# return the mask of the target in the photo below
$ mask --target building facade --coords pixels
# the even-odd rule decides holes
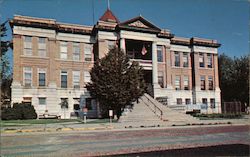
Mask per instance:
[[[80,101],[80,97],[84,97],[89,116],[97,117],[98,113],[98,105],[95,99],[92,99],[85,87],[86,83],[91,81],[89,72],[97,58],[101,58],[107,54],[109,50],[116,46],[121,49],[130,57],[131,61],[137,61],[143,67],[144,71],[145,81],[148,86],[148,91],[155,99],[164,100],[165,105],[172,106],[180,106],[202,104],[207,104],[208,108],[207,112],[221,112],[220,105],[220,92],[218,74],[218,47],[221,45],[214,40],[195,38],[187,38],[177,37],[168,30],[164,30],[159,28],[141,16],[139,16],[124,22],[120,22],[108,8],[104,14],[94,26],[89,26],[61,23],[53,19],[38,18],[16,15],[10,22],[13,33],[13,72],[12,95],[12,102],[31,102],[39,116],[45,113],[59,115],[63,118],[69,118],[83,107],[79,105]],[[62,102],[67,102],[68,108],[62,107]]]

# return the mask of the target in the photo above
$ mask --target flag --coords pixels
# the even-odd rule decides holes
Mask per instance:
[[[147,52],[147,51],[144,45],[143,45],[141,53],[143,54],[141,55],[145,55]]]

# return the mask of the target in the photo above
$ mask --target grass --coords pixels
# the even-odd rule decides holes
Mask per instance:
[[[0,126],[3,127],[11,127],[24,126],[28,126],[38,124],[52,124],[59,123],[74,122],[79,124],[83,124],[84,123],[83,120],[79,119],[33,119],[29,120],[2,120],[0,121],[1,125]],[[109,123],[109,119],[87,119],[87,124],[92,124],[105,123]],[[112,120],[112,122],[117,122],[116,120]]]

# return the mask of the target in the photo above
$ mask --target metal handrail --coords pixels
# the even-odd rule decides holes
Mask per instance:
[[[155,110],[152,109],[154,113],[158,116],[156,112],[156,109],[160,111],[160,115],[159,116],[162,121],[163,113],[163,111],[156,105],[155,104],[152,100],[150,100],[146,95],[144,96],[148,99],[147,100],[151,102],[152,105],[153,103],[154,109]],[[145,103],[148,107],[149,105]]]

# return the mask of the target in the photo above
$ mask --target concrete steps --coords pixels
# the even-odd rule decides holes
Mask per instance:
[[[160,125],[162,122],[150,109],[140,98],[138,103],[134,102],[133,108],[131,112],[129,112],[125,115],[122,115],[119,120],[119,122],[124,124],[126,126],[134,126],[132,127],[139,126],[145,126]]]

